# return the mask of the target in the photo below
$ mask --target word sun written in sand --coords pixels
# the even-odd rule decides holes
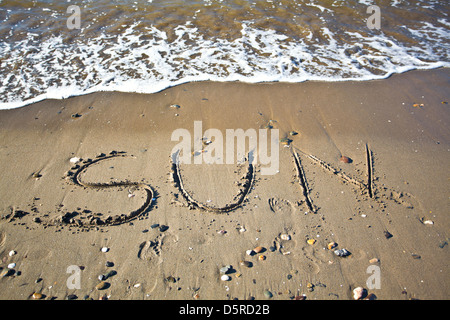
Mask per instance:
[[[92,167],[109,160],[129,157],[125,152],[112,151],[107,155],[103,153],[94,158],[85,160],[76,157],[69,159],[73,166],[66,174],[66,181],[75,186],[99,191],[104,190],[127,187],[144,190],[146,195],[142,205],[138,209],[125,214],[104,217],[100,214],[96,215],[87,209],[82,212],[67,212],[56,218],[45,221],[39,219],[40,223],[49,226],[67,225],[81,228],[104,227],[122,224],[141,217],[151,211],[156,201],[155,194],[151,185],[142,182],[118,181],[106,183],[85,182],[82,176]],[[245,137],[256,139],[256,130],[241,130],[227,131],[227,139],[238,138],[238,160],[240,156],[247,165],[247,170],[242,182],[239,194],[234,197],[234,201],[222,207],[204,204],[197,200],[187,191],[181,174],[180,165],[190,165],[193,153],[189,153],[191,144],[190,135],[186,129],[178,129],[172,136],[172,141],[183,136],[183,140],[172,149],[171,177],[174,186],[182,196],[190,209],[197,209],[208,212],[217,213],[229,212],[243,206],[248,195],[255,187],[256,163],[256,145],[253,144],[254,149],[249,151],[245,158]],[[302,159],[305,158],[322,168],[326,172],[339,179],[343,183],[357,188],[363,196],[376,201],[380,196],[406,206],[408,208],[414,208],[405,198],[411,199],[410,195],[385,188],[377,191],[374,184],[373,155],[367,144],[365,149],[366,169],[366,179],[355,178],[323,161],[314,155],[307,154],[292,146],[291,150],[294,167],[296,171],[296,179],[300,188],[302,199],[299,200],[299,204],[304,204],[310,212],[317,213],[318,209],[311,196],[306,174],[302,164]],[[267,137],[266,130],[260,130],[260,147],[259,158],[264,160],[264,164],[271,164],[267,167],[266,175],[275,169],[278,171],[279,148],[277,131],[271,132],[271,156],[267,157],[267,143],[262,143]],[[219,158],[223,158],[223,151],[219,147],[219,142],[223,142],[220,133],[217,129],[208,129],[215,131],[204,132],[215,137],[216,144],[206,142],[206,146],[213,145],[213,150],[218,151],[215,156],[202,158],[205,163],[222,163]],[[21,210],[15,210],[8,217],[12,221],[28,214]],[[197,123],[195,128],[197,132],[197,140],[203,143],[201,132],[201,123]],[[233,155],[234,147],[227,141],[227,152]],[[382,190],[387,191],[390,195],[382,194]],[[227,164],[232,163],[227,155]],[[179,156],[182,151],[185,156]],[[204,150],[200,144],[200,150]]]

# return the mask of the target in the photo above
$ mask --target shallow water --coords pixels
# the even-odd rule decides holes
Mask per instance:
[[[233,0],[146,0],[122,1],[90,0],[78,1],[80,28],[69,29],[67,21],[74,22],[73,11],[66,11],[73,2],[53,1],[13,1],[1,0],[0,5],[0,88],[0,108],[10,108],[47,98],[59,98],[102,90],[152,93],[183,82],[208,80],[257,82],[264,81],[284,81],[299,82],[309,80],[339,81],[344,80],[366,80],[384,78],[392,74],[419,68],[449,67],[450,5],[448,1],[354,1],[309,0],[295,1],[257,0],[253,1]],[[380,28],[370,29],[366,21],[374,13],[368,13],[366,8],[375,3],[380,9]]]

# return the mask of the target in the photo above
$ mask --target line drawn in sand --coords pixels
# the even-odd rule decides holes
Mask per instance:
[[[223,207],[215,207],[206,205],[194,199],[185,188],[182,178],[180,170],[179,161],[179,155],[180,151],[179,150],[172,155],[172,178],[176,186],[187,202],[190,208],[193,209],[197,208],[205,211],[218,213],[229,212],[241,207],[246,197],[250,192],[255,180],[255,171],[254,167],[252,163],[252,154],[250,153],[246,160],[247,160],[248,164],[247,172],[244,178],[244,182],[242,183],[242,187],[239,192],[235,199],[237,198],[237,201],[226,205]]]
[[[112,216],[108,216],[102,219],[100,216],[92,214],[84,217],[78,212],[67,212],[63,215],[46,224],[49,225],[67,225],[90,228],[100,226],[111,226],[125,223],[135,219],[145,214],[151,209],[155,197],[155,193],[151,187],[145,183],[137,182],[124,181],[105,183],[95,183],[83,181],[81,177],[86,170],[96,164],[111,159],[129,156],[124,152],[111,151],[109,155],[101,154],[94,159],[87,159],[81,162],[81,164],[77,164],[68,171],[66,178],[76,186],[97,190],[122,187],[131,187],[144,189],[146,193],[146,198],[144,202],[139,208],[128,213]],[[83,221],[86,217],[88,221]]]
[[[375,177],[374,175],[373,152],[366,143],[365,150],[366,166],[367,170],[366,177],[366,181],[355,178],[345,173],[340,169],[336,169],[329,164],[315,156],[304,152],[297,148],[292,151],[299,181],[307,206],[312,212],[317,213],[317,209],[309,195],[309,192],[305,174],[300,160],[299,153],[303,154],[315,164],[319,166],[327,172],[337,177],[345,183],[351,184],[359,188],[362,195],[366,195],[370,199],[378,200],[380,196],[388,200],[391,200],[398,204],[401,204],[410,209],[414,207],[410,202],[405,199],[413,197],[409,193],[399,192],[385,187],[381,188],[389,194],[384,193],[377,189],[374,183]]]

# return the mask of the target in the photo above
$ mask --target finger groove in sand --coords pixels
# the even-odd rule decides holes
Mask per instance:
[[[205,211],[218,213],[229,212],[234,210],[240,207],[243,203],[246,197],[249,193],[254,183],[255,177],[255,171],[251,161],[247,160],[248,162],[248,169],[244,179],[243,187],[238,195],[238,200],[235,202],[226,205],[222,207],[214,207],[206,205],[194,199],[189,193],[184,186],[183,180],[180,172],[179,159],[179,151],[172,155],[172,174],[173,180],[176,186],[185,199],[188,203],[191,208],[198,208]]]
[[[146,192],[146,198],[144,204],[136,210],[132,211],[127,214],[116,215],[112,217],[110,216],[103,220],[96,218],[94,222],[87,224],[78,219],[76,221],[64,219],[59,224],[74,225],[81,227],[94,227],[99,225],[104,226],[109,226],[122,224],[130,221],[146,213],[152,206],[154,195],[152,188],[146,184],[138,182],[118,182],[104,183],[86,182],[81,179],[82,174],[93,165],[105,160],[120,157],[125,157],[128,155],[121,153],[114,153],[107,156],[101,156],[93,160],[87,160],[73,172],[70,180],[76,185],[81,187],[100,190],[105,188],[132,187],[143,188]]]
[[[299,180],[300,187],[301,187],[304,198],[309,210],[316,214],[317,210],[312,201],[309,195],[309,190],[306,178],[300,159],[298,155],[294,150],[293,153],[296,168],[297,172],[297,176]]]

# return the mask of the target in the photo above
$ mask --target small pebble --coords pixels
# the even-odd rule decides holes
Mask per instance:
[[[76,157],[74,157],[69,160],[70,162],[75,164],[76,163],[80,161],[80,158]]]
[[[109,261],[108,261],[105,263],[106,267],[113,267],[114,265],[114,263]]]
[[[9,256],[12,256],[16,254],[17,252],[13,250],[12,249],[9,253]]]
[[[38,300],[42,299],[42,297],[43,297],[41,293],[40,293],[34,292],[36,293],[33,293],[32,297],[33,299]]]
[[[12,269],[4,269],[0,274],[0,276],[1,278],[10,276],[14,274],[16,272]]]
[[[156,224],[151,225],[151,228],[154,229],[160,226],[159,225],[159,224],[156,223]]]
[[[163,232],[169,229],[169,227],[165,225],[161,225],[159,229],[161,233],[162,232]]]
[[[340,159],[340,162],[347,163],[351,163],[352,161],[352,159],[348,157],[344,156],[343,155]]]
[[[259,255],[258,260],[263,261],[266,259],[266,256],[262,255]]]
[[[230,279],[232,278],[227,275],[222,275],[221,278],[222,281],[227,281],[232,280]]]
[[[104,281],[102,281],[94,287],[96,288],[94,289],[99,290],[103,290],[107,288],[108,287],[108,283]]]
[[[220,272],[221,274],[225,274],[229,272],[231,268],[231,267],[232,266],[228,265],[226,266],[225,266],[221,268],[220,267]]]
[[[280,236],[281,240],[285,240],[287,241],[291,239],[290,235],[286,234],[281,234]]]
[[[240,265],[243,266],[248,267],[248,268],[252,267],[252,263],[248,261],[240,261]]]
[[[251,256],[255,254],[256,253],[252,250],[247,250],[246,253],[247,255]]]
[[[254,249],[252,250],[256,253],[259,253],[264,251],[264,248],[261,246],[259,246]]]
[[[265,290],[264,292],[264,296],[268,298],[272,298],[273,296],[273,295],[269,290]]]
[[[8,266],[8,269],[12,269],[15,268],[16,264],[17,263],[12,263],[8,264],[7,268]]]
[[[314,239],[308,239],[307,242],[308,244],[312,245],[317,241]]]
[[[348,250],[344,249],[338,249],[340,250],[336,250],[335,249],[334,254],[341,257],[345,257],[351,254],[350,253]]]
[[[365,289],[361,287],[358,287],[353,290],[353,297],[356,301],[357,300],[361,299],[367,295],[366,289]]]
[[[109,248],[107,247],[102,247],[101,251],[104,253],[108,252],[109,250]]]
[[[335,242],[331,242],[329,243],[328,243],[327,247],[330,251],[331,250],[336,247],[337,247],[337,243]]]

